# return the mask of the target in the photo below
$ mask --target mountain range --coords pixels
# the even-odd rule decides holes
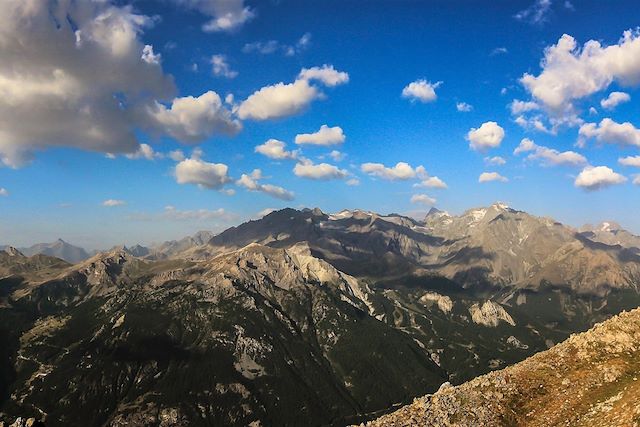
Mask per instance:
[[[460,384],[486,373],[512,365],[622,311],[640,306],[640,256],[633,235],[615,226],[574,229],[549,218],[536,217],[499,203],[455,216],[433,209],[423,220],[356,210],[327,214],[318,209],[283,209],[216,234],[205,233],[151,247],[117,247],[74,264],[46,255],[29,256],[11,247],[0,253],[0,349],[0,416],[34,416],[50,425],[343,425],[372,419],[417,396],[435,392],[445,382]]]

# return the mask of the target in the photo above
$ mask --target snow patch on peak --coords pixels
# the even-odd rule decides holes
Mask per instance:
[[[493,207],[500,210],[506,210],[510,209],[509,205],[503,202],[497,202],[491,205]]]

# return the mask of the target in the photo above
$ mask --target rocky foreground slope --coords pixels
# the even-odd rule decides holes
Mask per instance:
[[[640,308],[598,324],[587,332],[575,335],[549,350],[535,355],[510,367],[477,378],[469,382],[454,387],[446,383],[434,394],[415,399],[413,403],[365,425],[368,427],[431,426],[585,426],[612,427],[640,425]]]

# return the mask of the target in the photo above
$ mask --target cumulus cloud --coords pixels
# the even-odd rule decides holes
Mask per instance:
[[[512,115],[518,115],[527,112],[537,110],[541,107],[535,102],[531,101],[525,101],[514,99],[510,105],[510,110]]]
[[[410,202],[416,204],[429,205],[433,205],[436,203],[436,199],[429,196],[425,194],[416,194],[411,197]]]
[[[630,156],[626,157],[617,159],[619,163],[624,166],[639,167],[640,167],[640,156]]]
[[[579,187],[591,191],[602,189],[614,185],[623,183],[627,181],[627,178],[615,172],[610,168],[606,166],[586,166],[576,178],[574,183],[576,187]]]
[[[276,198],[283,200],[293,200],[295,194],[283,188],[269,184],[262,184],[258,182],[263,178],[261,169],[254,169],[251,174],[242,174],[240,179],[236,181],[236,184],[247,189],[247,190],[257,192],[262,192]]]
[[[635,185],[640,185],[640,174],[636,175],[635,174],[633,181],[631,182]]]
[[[501,166],[505,164],[506,164],[506,160],[503,157],[499,156],[494,156],[492,157],[485,157],[484,160],[485,164],[495,166]]]
[[[501,182],[508,182],[508,179],[505,177],[496,172],[484,172],[480,174],[478,181],[480,183],[484,183],[496,181]]]
[[[263,41],[259,41],[245,44],[242,50],[245,53],[259,53],[265,55],[281,52],[284,56],[293,56],[302,52],[308,48],[311,43],[311,34],[305,32],[295,44],[290,45],[281,43],[275,40]]]
[[[214,189],[220,189],[231,180],[228,174],[228,166],[224,164],[211,163],[204,161],[200,158],[201,152],[194,150],[195,151],[191,158],[184,159],[175,166],[174,173],[177,183],[182,184],[195,184],[201,188]]]
[[[162,153],[156,152],[149,144],[142,143],[136,152],[124,155],[129,159],[141,159],[152,160],[159,159],[164,157]]]
[[[303,159],[298,163],[296,164],[293,170],[294,174],[299,177],[317,180],[323,180],[342,179],[348,176],[348,172],[333,165],[325,163],[314,164],[309,159]]]
[[[150,64],[160,64],[161,60],[161,54],[158,54],[154,53],[153,46],[151,45],[145,45],[142,51],[142,54],[141,59],[146,62]]]
[[[338,71],[331,65],[326,64],[321,67],[313,67],[309,69],[303,68],[299,74],[298,79],[309,81],[318,81],[322,83],[326,86],[331,87],[346,83],[349,81],[349,77],[348,73]]]
[[[282,82],[269,86],[264,87],[255,92],[242,102],[237,109],[238,116],[242,119],[249,119],[261,121],[265,120],[281,118],[297,114],[308,108],[311,102],[322,97],[321,93],[317,87],[310,85],[307,80],[297,80],[292,83],[286,84]]]
[[[360,185],[360,180],[357,178],[352,178],[348,180],[347,179],[346,184],[349,186],[356,186]]]
[[[126,205],[126,203],[124,200],[112,199],[108,199],[102,202],[102,204],[103,206],[108,207],[116,207]]]
[[[9,196],[9,191],[2,187],[0,187],[0,196],[5,197]]]
[[[518,12],[514,17],[518,20],[524,21],[533,24],[538,25],[542,24],[548,20],[548,14],[550,10],[552,4],[552,0],[535,0],[532,5],[527,8],[523,10]]]
[[[210,62],[212,66],[212,72],[214,76],[222,77],[230,79],[236,78],[239,72],[232,70],[227,60],[226,55],[221,54],[217,54],[211,56]]]
[[[505,135],[504,129],[495,122],[493,121],[484,122],[479,128],[472,128],[467,135],[467,139],[470,143],[470,148],[476,151],[484,152],[491,148],[499,147]]]
[[[457,101],[456,106],[457,111],[462,112],[469,112],[473,110],[473,106],[465,102],[458,102]]]
[[[157,131],[163,131],[182,142],[191,143],[198,142],[212,135],[218,134],[233,135],[239,132],[242,126],[223,105],[222,101],[219,95],[211,90],[198,97],[188,96],[180,98],[175,98],[169,108],[162,104],[156,102],[154,106],[149,109],[149,114],[153,119],[151,129]]]
[[[164,104],[174,97],[176,90],[172,77],[163,72],[159,55],[154,52],[152,46],[141,43],[141,33],[155,22],[152,18],[134,13],[132,6],[118,6],[109,1],[80,2],[44,0],[5,3],[0,19],[0,94],[0,162],[12,167],[20,167],[32,160],[35,151],[54,146],[72,147],[105,153],[128,154],[138,152],[140,145],[136,135],[140,129],[160,135],[189,134],[179,128],[181,120],[173,120],[168,124],[161,119],[167,115]],[[208,127],[211,132],[238,130],[240,125],[231,119],[228,112],[219,109],[205,115],[215,116],[217,125]]]
[[[172,160],[178,162],[179,162],[185,159],[186,158],[183,151],[179,149],[177,150],[176,150],[169,152],[168,157]]]
[[[605,109],[611,110],[615,108],[618,104],[629,102],[631,99],[630,95],[624,92],[615,91],[610,93],[607,97],[601,100],[600,105]]]
[[[437,95],[435,91],[442,83],[441,81],[434,83],[432,83],[424,79],[420,79],[408,84],[402,91],[402,97],[413,100],[419,101],[423,103],[433,102],[437,99]]]
[[[323,98],[323,93],[311,82],[316,81],[328,86],[335,86],[349,81],[348,73],[336,71],[333,66],[325,65],[321,67],[314,67],[310,69],[302,69],[297,79],[292,83],[286,84],[282,82],[259,89],[236,107],[236,113],[242,119],[262,120],[277,119],[297,114],[308,108],[312,101]]]
[[[569,151],[561,152],[557,150],[535,144],[532,140],[525,137],[514,151],[514,155],[518,155],[522,153],[530,153],[526,158],[530,160],[540,160],[544,165],[551,166],[563,165],[574,166],[582,166],[588,163],[586,158],[582,155],[573,151]]]
[[[405,162],[398,162],[394,167],[387,167],[380,163],[365,163],[361,165],[361,170],[368,175],[378,177],[387,180],[395,181],[398,180],[408,180],[417,177],[426,177],[426,172],[423,166],[416,167],[415,169]]]
[[[337,126],[333,127],[329,127],[326,125],[322,125],[319,130],[313,133],[296,135],[295,139],[295,143],[299,145],[305,145],[303,144],[327,146],[344,143],[346,137],[341,127]]]
[[[521,78],[521,82],[535,100],[542,104],[551,114],[558,116],[574,114],[575,109],[574,102],[607,88],[613,81],[623,86],[634,86],[640,84],[640,39],[638,31],[627,30],[617,44],[606,46],[595,40],[589,40],[581,49],[574,38],[565,33],[556,44],[546,48],[541,65],[542,71],[537,77],[527,73]]]
[[[244,0],[172,0],[177,4],[184,7],[198,11],[211,19],[202,26],[202,30],[206,32],[228,32],[236,29],[255,17],[255,12],[249,7],[244,5]]]
[[[428,177],[424,179],[420,182],[413,185],[415,187],[424,187],[429,188],[444,189],[448,188],[447,184],[441,179],[440,178],[436,176],[431,176],[433,177]]]
[[[191,210],[178,210],[175,206],[169,205],[164,207],[161,217],[168,220],[179,221],[204,220],[221,219],[229,219],[233,216],[226,212],[222,207],[214,210],[203,209]]]
[[[640,129],[635,128],[630,122],[618,123],[609,118],[605,118],[599,124],[593,123],[586,123],[580,127],[579,132],[578,146],[584,146],[589,139],[594,139],[600,143],[617,144],[623,146],[633,146],[640,147]]]
[[[139,41],[139,34],[154,23],[150,18],[134,13],[129,6],[116,7],[107,2],[55,2],[51,1],[25,2],[7,2],[0,17],[0,94],[0,161],[12,167],[20,167],[32,159],[33,151],[51,146],[67,146],[102,152],[129,153],[136,151],[138,146],[134,130],[146,119],[139,111],[155,99],[171,96],[175,89],[171,78],[163,74],[161,66],[151,56],[152,51]]]
[[[276,139],[270,139],[262,144],[255,147],[254,151],[263,155],[269,158],[277,160],[294,159],[298,157],[298,151],[287,151],[285,143]]]

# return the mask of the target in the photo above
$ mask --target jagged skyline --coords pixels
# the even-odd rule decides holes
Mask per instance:
[[[216,0],[63,2],[6,2],[0,37],[0,225],[0,243],[24,246],[60,238],[89,249],[182,238],[203,229],[218,232],[274,208],[316,206],[329,213],[348,208],[422,216],[432,205],[454,213],[500,200],[539,216],[547,215],[572,226],[610,220],[640,235],[638,186],[640,169],[637,90],[640,79],[638,20],[635,2],[580,2],[541,0],[490,2],[343,2]]]

